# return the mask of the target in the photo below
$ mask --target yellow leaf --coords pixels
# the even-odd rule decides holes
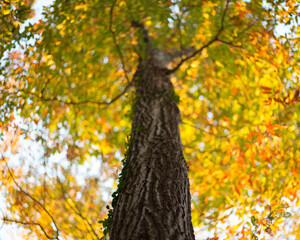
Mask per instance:
[[[224,66],[221,62],[217,61],[214,63],[219,67],[223,68]]]
[[[11,12],[10,11],[9,9],[5,10],[2,11],[3,15],[7,15]]]
[[[279,218],[279,219],[275,221],[273,225],[275,226],[273,227],[276,227],[280,224],[284,222],[284,218],[280,217],[282,218]]]
[[[209,18],[209,14],[208,13],[204,13],[203,16],[206,20],[207,19]]]
[[[242,225],[243,221],[238,224],[233,226],[233,229],[236,230]]]
[[[63,26],[64,25],[60,24],[55,27],[60,30],[61,28],[62,30]]]
[[[126,6],[126,2],[125,1],[121,1],[119,4],[120,7]]]
[[[71,68],[66,68],[65,71],[66,74],[69,75],[71,74]]]
[[[225,165],[228,163],[229,163],[230,159],[230,156],[225,156],[222,161],[222,164]]]
[[[148,19],[145,23],[145,24],[148,28],[150,26],[152,22],[149,20]]]
[[[194,68],[199,67],[197,66],[201,63],[200,62],[199,60],[195,60],[191,63],[191,67]]]
[[[187,72],[188,75],[194,78],[198,77],[197,76],[197,69],[188,69]]]
[[[87,9],[87,5],[85,4],[81,4],[74,7],[76,8],[73,9],[78,10],[83,9],[85,12]]]

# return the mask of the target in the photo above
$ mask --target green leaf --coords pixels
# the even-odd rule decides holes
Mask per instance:
[[[289,218],[293,215],[289,212],[284,212],[280,214],[282,215],[281,216],[285,218]]]
[[[251,222],[255,227],[257,225],[258,221],[258,220],[255,216],[251,216]]]

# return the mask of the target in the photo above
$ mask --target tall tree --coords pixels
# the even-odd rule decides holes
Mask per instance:
[[[136,89],[136,100],[134,108],[134,114],[131,135],[130,150],[126,160],[126,164],[123,169],[121,182],[114,203],[114,209],[109,223],[110,235],[111,239],[194,239],[193,229],[191,219],[191,202],[189,189],[188,168],[183,155],[179,130],[180,112],[177,106],[175,93],[170,78],[171,71],[166,67],[170,62],[170,57],[152,46],[150,38],[143,25],[133,21],[133,26],[139,28],[142,33],[144,52],[140,58],[140,62],[132,81]]]
[[[151,1],[57,0],[44,10],[43,18],[37,23],[23,22],[34,15],[31,9],[33,1],[1,1],[1,27],[1,52],[1,110],[2,158],[3,172],[1,179],[8,206],[2,221],[21,224],[29,230],[23,234],[29,239],[34,235],[41,239],[99,239],[104,237],[98,222],[106,216],[107,192],[112,192],[106,185],[117,176],[116,169],[121,171],[112,202],[107,219],[102,222],[111,239],[195,239],[193,225],[214,231],[215,238],[240,239],[292,236],[299,237],[299,224],[283,220],[290,217],[297,219],[299,173],[299,38],[299,2],[291,0],[267,1]],[[231,216],[243,217],[243,221],[232,224]],[[284,35],[275,34],[283,26],[289,31]],[[284,233],[284,223],[291,231]]]

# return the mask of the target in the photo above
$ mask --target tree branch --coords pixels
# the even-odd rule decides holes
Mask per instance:
[[[117,95],[108,102],[104,101],[103,102],[90,100],[76,101],[71,100],[67,101],[59,99],[57,98],[59,97],[54,97],[48,98],[38,93],[34,93],[30,91],[27,91],[18,89],[14,95],[17,95],[18,92],[21,92],[30,96],[36,97],[45,102],[57,102],[62,103],[68,105],[99,105],[97,106],[103,105],[107,107],[111,104],[118,100],[120,98],[132,87],[132,83],[129,83],[122,92]],[[27,96],[23,96],[21,97],[25,97]],[[22,96],[17,96],[20,97]]]
[[[113,23],[113,11],[115,6],[117,2],[117,0],[115,0],[113,3],[113,4],[110,9],[110,16],[109,29],[112,34],[115,47],[116,47],[118,53],[122,64],[122,68],[123,70],[128,83],[130,83],[130,79],[129,78],[126,70],[125,63],[123,55],[121,51],[121,49],[117,41],[116,34],[112,27]]]
[[[226,3],[225,9],[222,15],[221,20],[221,26],[217,33],[209,42],[204,45],[199,49],[195,51],[190,55],[184,58],[182,58],[180,62],[172,69],[168,70],[168,73],[171,74],[177,71],[183,63],[197,55],[201,53],[204,49],[208,47],[215,42],[219,40],[218,39],[220,35],[224,29],[224,27],[226,12],[227,12],[230,0],[227,0]]]
[[[48,239],[57,239],[57,240],[59,239],[58,236],[54,237],[50,237],[45,230],[41,224],[33,222],[25,222],[14,219],[11,219],[4,217],[2,219],[4,223],[7,222],[11,222],[20,224],[25,225],[35,225],[39,227],[40,227],[41,230]]]
[[[13,181],[20,191],[28,197],[43,209],[50,218],[52,221],[56,229],[57,230],[54,230],[56,234],[56,237],[52,238],[49,238],[47,234],[46,236],[50,239],[60,239],[58,238],[59,234],[59,230],[55,221],[53,217],[45,207],[36,199],[30,194],[24,190],[23,189],[16,181],[6,161],[5,160],[5,164],[7,168],[11,178],[13,179]],[[37,223],[33,225],[41,225]]]
[[[233,42],[229,42],[225,40],[219,39],[219,38],[216,40],[220,42],[228,45],[236,48],[240,48],[243,49],[243,47],[233,44]]]
[[[89,220],[85,217],[82,214],[75,201],[72,200],[69,195],[64,189],[63,183],[62,183],[58,177],[57,176],[57,180],[61,187],[62,193],[63,193],[63,197],[65,201],[68,205],[74,212],[77,215],[87,223],[90,228],[92,232],[98,240],[100,240],[100,239],[93,227]],[[71,204],[67,201],[67,197],[64,195],[68,195],[68,197],[73,203],[75,207],[75,210],[74,207],[70,205]],[[90,232],[89,229],[88,231]]]
[[[149,35],[148,31],[144,25],[144,24],[139,22],[135,20],[131,21],[131,27],[138,29],[138,44],[140,49],[136,52],[139,56],[139,62],[140,64],[144,57],[146,60],[145,54],[149,56],[155,56],[159,52],[161,53],[158,48],[153,47],[151,43],[151,38]]]
[[[178,51],[174,51],[171,53],[166,53],[162,51],[158,48],[152,46],[151,43],[151,38],[147,30],[143,24],[136,21],[132,21],[131,23],[132,27],[139,29],[142,32],[143,42],[146,46],[146,48],[145,49],[148,55],[155,58],[160,67],[165,66],[172,61],[177,58],[182,58],[182,55],[187,55],[191,52],[195,50],[195,48],[193,47],[183,48],[182,43],[180,47],[181,49]],[[179,30],[180,32],[180,25],[178,25]]]

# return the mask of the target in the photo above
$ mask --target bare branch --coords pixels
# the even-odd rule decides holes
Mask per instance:
[[[45,207],[36,199],[30,194],[23,189],[16,181],[6,161],[5,163],[11,178],[13,179],[13,181],[20,191],[27,196],[38,205],[43,209],[50,218],[52,221],[56,229],[57,230],[54,230],[56,234],[56,237],[54,238],[49,238],[52,239],[58,239],[59,234],[59,230],[55,221],[53,217]]]
[[[121,97],[132,87],[132,83],[130,82],[125,88],[123,91],[124,92],[122,92],[113,98],[110,102],[106,103],[106,105],[110,105],[111,104],[117,100]]]
[[[117,95],[108,102],[104,101],[103,102],[99,101],[88,100],[78,101],[71,100],[67,101],[59,99],[58,97],[54,97],[48,98],[38,93],[34,93],[30,91],[22,90],[21,89],[17,90],[15,94],[9,94],[12,95],[17,95],[18,91],[19,92],[30,95],[31,96],[39,98],[41,101],[48,102],[57,102],[62,103],[68,105],[98,105],[98,106],[102,105],[106,107],[113,103],[123,96],[132,86],[132,83],[129,83],[122,92]]]
[[[44,234],[48,239],[59,239],[58,236],[54,237],[50,237],[45,230],[41,224],[33,222],[28,222],[20,221],[15,219],[11,219],[4,217],[2,219],[4,223],[7,222],[11,222],[24,225],[35,225],[39,227]]]
[[[65,190],[63,184],[57,176],[57,180],[61,187],[61,189],[63,193],[63,197],[65,201],[68,205],[74,212],[77,215],[82,219],[83,219],[85,223],[89,226],[92,232],[98,240],[100,240],[100,239],[95,230],[90,222],[87,218],[83,216],[80,210],[75,201],[73,201],[69,195]],[[68,197],[73,203],[75,207],[75,210],[74,208],[67,200],[66,194]],[[89,229],[88,231],[90,232]]]
[[[125,74],[125,78],[126,78],[128,83],[130,83],[130,79],[129,78],[126,70],[125,63],[123,55],[121,51],[121,49],[117,41],[116,34],[112,27],[113,23],[113,11],[116,4],[117,0],[115,0],[113,3],[113,4],[110,9],[110,18],[109,29],[112,34],[115,47],[116,47],[118,53],[122,64],[122,68]]]
[[[227,0],[226,3],[225,9],[222,15],[221,20],[221,26],[216,35],[208,42],[199,49],[195,51],[190,55],[184,58],[182,58],[180,62],[172,69],[168,70],[169,75],[170,74],[176,72],[180,67],[183,63],[197,55],[201,53],[204,49],[209,47],[212,44],[217,41],[220,35],[224,29],[224,27],[226,12],[227,12],[230,0]]]

